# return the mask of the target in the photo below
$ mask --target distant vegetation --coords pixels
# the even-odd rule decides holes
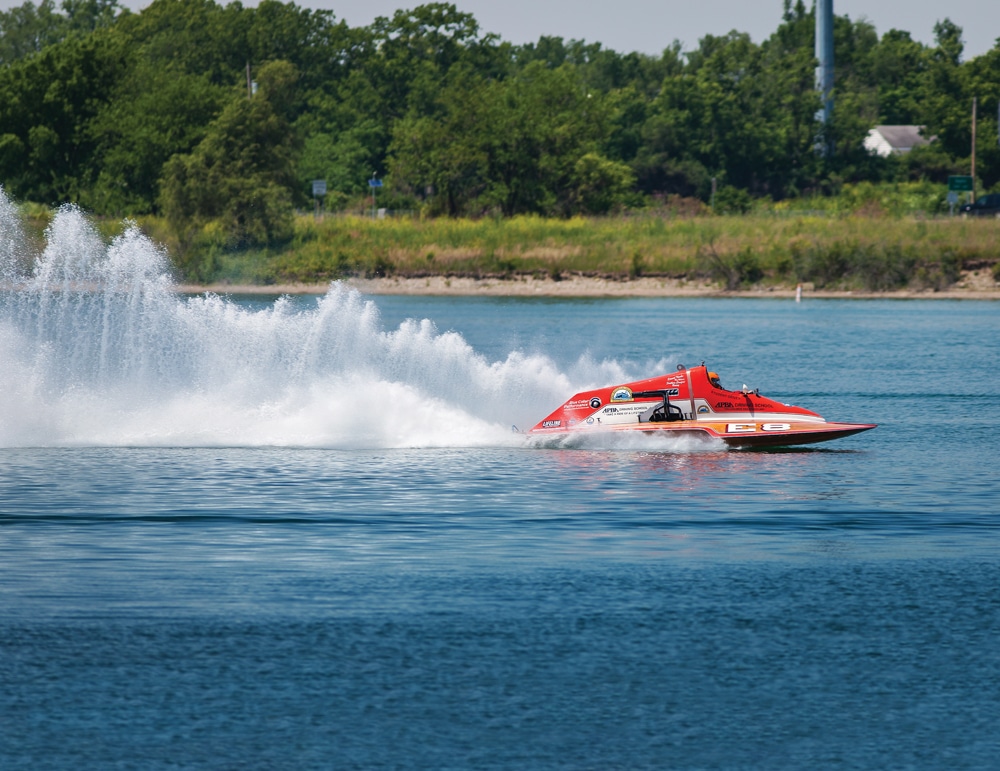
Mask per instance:
[[[478,272],[715,272],[727,285],[761,277],[828,281],[841,268],[845,280],[880,286],[898,283],[896,264],[932,283],[947,279],[963,259],[993,259],[979,225],[906,223],[846,225],[840,214],[933,216],[943,213],[946,177],[969,170],[971,97],[981,103],[977,165],[981,191],[1000,185],[996,110],[1000,92],[1000,46],[969,62],[962,61],[961,30],[946,19],[935,27],[936,45],[925,46],[898,29],[879,36],[868,22],[836,18],[837,108],[828,136],[836,152],[819,155],[812,9],[785,0],[783,23],[759,46],[743,33],[706,37],[690,52],[665,39],[661,56],[615,52],[597,44],[549,37],[518,47],[482,31],[473,17],[446,3],[430,3],[354,29],[327,12],[269,0],[253,7],[202,0],[157,0],[139,14],[118,7],[116,0],[44,0],[0,12],[0,184],[20,202],[50,205],[73,201],[102,218],[137,217],[169,243],[184,276],[201,281],[241,271],[262,280],[325,278],[345,272],[447,270]],[[868,129],[878,124],[923,124],[936,141],[903,157],[872,158],[861,147]],[[326,180],[325,212],[363,212],[370,204],[368,179],[384,180],[375,207],[412,213],[408,224],[332,218],[315,225],[294,213],[312,210],[311,180]],[[928,233],[967,233],[935,256]],[[693,226],[687,216],[752,214],[745,224],[730,215]],[[795,234],[805,221],[817,232]]]
[[[374,220],[359,216],[337,216],[315,221],[310,215],[296,218],[292,241],[277,247],[260,247],[237,251],[203,251],[197,264],[187,265],[188,276],[198,281],[239,284],[320,283],[347,277],[422,277],[436,275],[514,280],[527,275],[558,280],[574,275],[626,280],[641,277],[667,277],[696,281],[709,280],[729,289],[808,282],[817,288],[880,291],[904,288],[943,290],[957,279],[961,270],[997,266],[997,223],[985,220],[842,217],[835,216],[763,214],[693,217],[645,212],[626,216],[551,218],[523,214],[508,218],[443,218]],[[157,237],[168,238],[166,222],[152,218],[143,222]]]

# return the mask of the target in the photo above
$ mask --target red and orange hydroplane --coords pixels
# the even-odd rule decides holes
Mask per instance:
[[[675,372],[639,381],[578,393],[531,429],[531,435],[553,435],[598,432],[640,431],[651,433],[667,432],[716,438],[733,447],[787,446],[816,443],[844,437],[875,428],[877,424],[862,424],[829,422],[816,413],[801,407],[786,405],[747,388],[735,391],[722,388],[717,375],[703,365],[689,368],[680,365]]]

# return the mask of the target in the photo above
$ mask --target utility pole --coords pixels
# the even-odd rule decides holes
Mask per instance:
[[[972,107],[972,127],[971,136],[972,140],[971,157],[971,172],[972,180],[971,203],[975,203],[976,197],[975,186],[976,164],[976,134],[977,112],[977,97],[974,97]]]
[[[253,95],[252,87],[251,74],[250,62],[248,60],[246,63],[246,76],[248,92],[248,99],[251,99]]]

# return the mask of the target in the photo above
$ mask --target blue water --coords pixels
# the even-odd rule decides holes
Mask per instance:
[[[1,295],[0,316],[0,769],[324,769],[995,768],[1000,751],[1000,481],[999,303],[950,301],[568,300],[362,298],[337,290],[327,298],[198,300],[156,291],[73,294],[37,286]],[[704,359],[723,379],[840,420],[880,423],[876,430],[811,449],[751,453],[701,445],[533,446],[509,430],[545,416],[576,388],[639,377]]]

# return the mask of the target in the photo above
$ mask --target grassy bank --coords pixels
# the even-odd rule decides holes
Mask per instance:
[[[179,277],[190,282],[260,285],[327,282],[338,278],[395,276],[413,278],[440,276],[505,279],[523,276],[558,279],[571,275],[617,279],[643,276],[711,280],[728,289],[808,283],[819,289],[881,291],[897,289],[943,289],[955,282],[961,270],[989,268],[1000,282],[1000,220],[846,215],[767,211],[743,215],[715,216],[703,213],[693,216],[639,214],[625,217],[550,219],[529,216],[506,219],[374,219],[354,216],[297,217],[292,240],[278,247],[235,251],[208,241],[179,259],[177,242],[162,218],[142,218],[139,224],[154,240],[165,245],[177,264]],[[29,227],[39,236],[52,217],[44,206],[23,210]],[[106,238],[122,229],[121,221],[101,220],[96,225]]]
[[[624,279],[640,276],[710,278],[727,288],[809,282],[817,288],[881,291],[906,287],[943,289],[955,281],[961,269],[992,267],[1000,280],[1000,222],[983,220],[751,215],[747,216],[674,218],[644,217],[557,220],[529,217],[500,220],[374,220],[356,217],[298,218],[293,241],[277,249],[237,252],[216,251],[200,257],[197,280],[255,284],[324,282],[349,276],[451,276],[510,278],[523,274],[556,279],[572,274]]]

